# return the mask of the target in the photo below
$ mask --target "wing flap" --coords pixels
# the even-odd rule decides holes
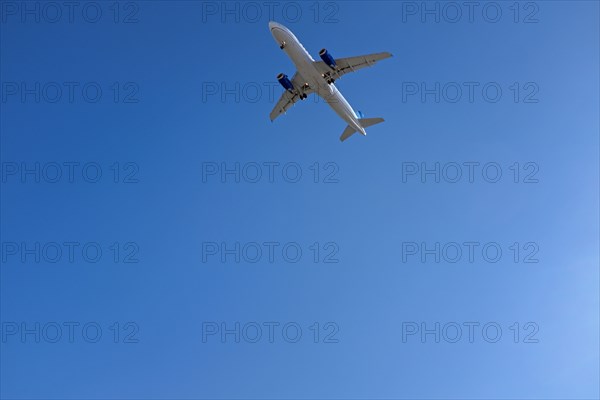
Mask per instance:
[[[381,60],[392,57],[392,54],[388,52],[380,52],[366,55],[335,59],[336,67],[334,70],[322,61],[315,61],[315,65],[321,74],[335,79],[339,78],[347,73],[354,72],[360,69],[371,66]]]
[[[291,81],[294,88],[294,93],[286,90],[284,91],[273,109],[270,114],[270,120],[273,121],[282,114],[286,113],[288,109],[292,107],[295,103],[301,99],[301,95],[309,95],[315,91],[311,88],[304,88],[304,79],[297,71],[293,77]]]

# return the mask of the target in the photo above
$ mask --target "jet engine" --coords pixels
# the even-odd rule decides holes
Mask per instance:
[[[334,59],[328,52],[324,47],[319,53],[320,58],[322,59],[324,63],[330,67],[330,68],[335,69],[336,65],[336,63]]]
[[[293,92],[293,85],[289,79],[288,76],[283,73],[280,73],[277,77],[278,82],[288,91],[291,92]]]

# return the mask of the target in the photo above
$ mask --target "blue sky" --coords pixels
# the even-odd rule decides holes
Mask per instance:
[[[1,313],[0,396],[11,399],[118,398],[124,399],[209,398],[599,398],[599,158],[599,11],[598,2],[480,2],[471,9],[459,2],[285,2],[234,3],[181,1],[83,2],[71,10],[63,5],[2,1],[0,34],[1,114]],[[277,73],[294,74],[294,66],[272,39],[267,26],[270,17],[291,29],[314,57],[323,46],[336,58],[389,50],[395,57],[335,82],[353,107],[368,116],[387,120],[340,144],[338,139],[346,124],[322,101],[311,97],[271,124],[268,115],[283,89],[275,85]]]

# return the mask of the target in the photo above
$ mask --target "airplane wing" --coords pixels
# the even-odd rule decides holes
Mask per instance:
[[[271,121],[273,121],[279,116],[287,111],[291,107],[299,100],[301,99],[301,95],[304,94],[309,95],[315,91],[311,88],[304,88],[304,79],[297,71],[291,80],[293,86],[295,90],[294,93],[285,90],[270,114]]]
[[[334,70],[322,61],[315,61],[315,65],[321,74],[331,78],[336,79],[348,73],[373,65],[378,61],[391,57],[392,57],[392,54],[388,52],[380,52],[382,53],[377,53],[365,55],[345,58],[335,59],[336,67]]]

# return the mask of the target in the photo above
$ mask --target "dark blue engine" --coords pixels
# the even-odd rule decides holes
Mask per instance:
[[[319,53],[319,55],[325,64],[329,66],[330,68],[335,69],[336,65],[334,58],[330,55],[326,49],[322,49]]]
[[[278,82],[288,91],[291,92],[293,92],[293,85],[289,79],[288,76],[282,73],[280,73],[277,77]]]

